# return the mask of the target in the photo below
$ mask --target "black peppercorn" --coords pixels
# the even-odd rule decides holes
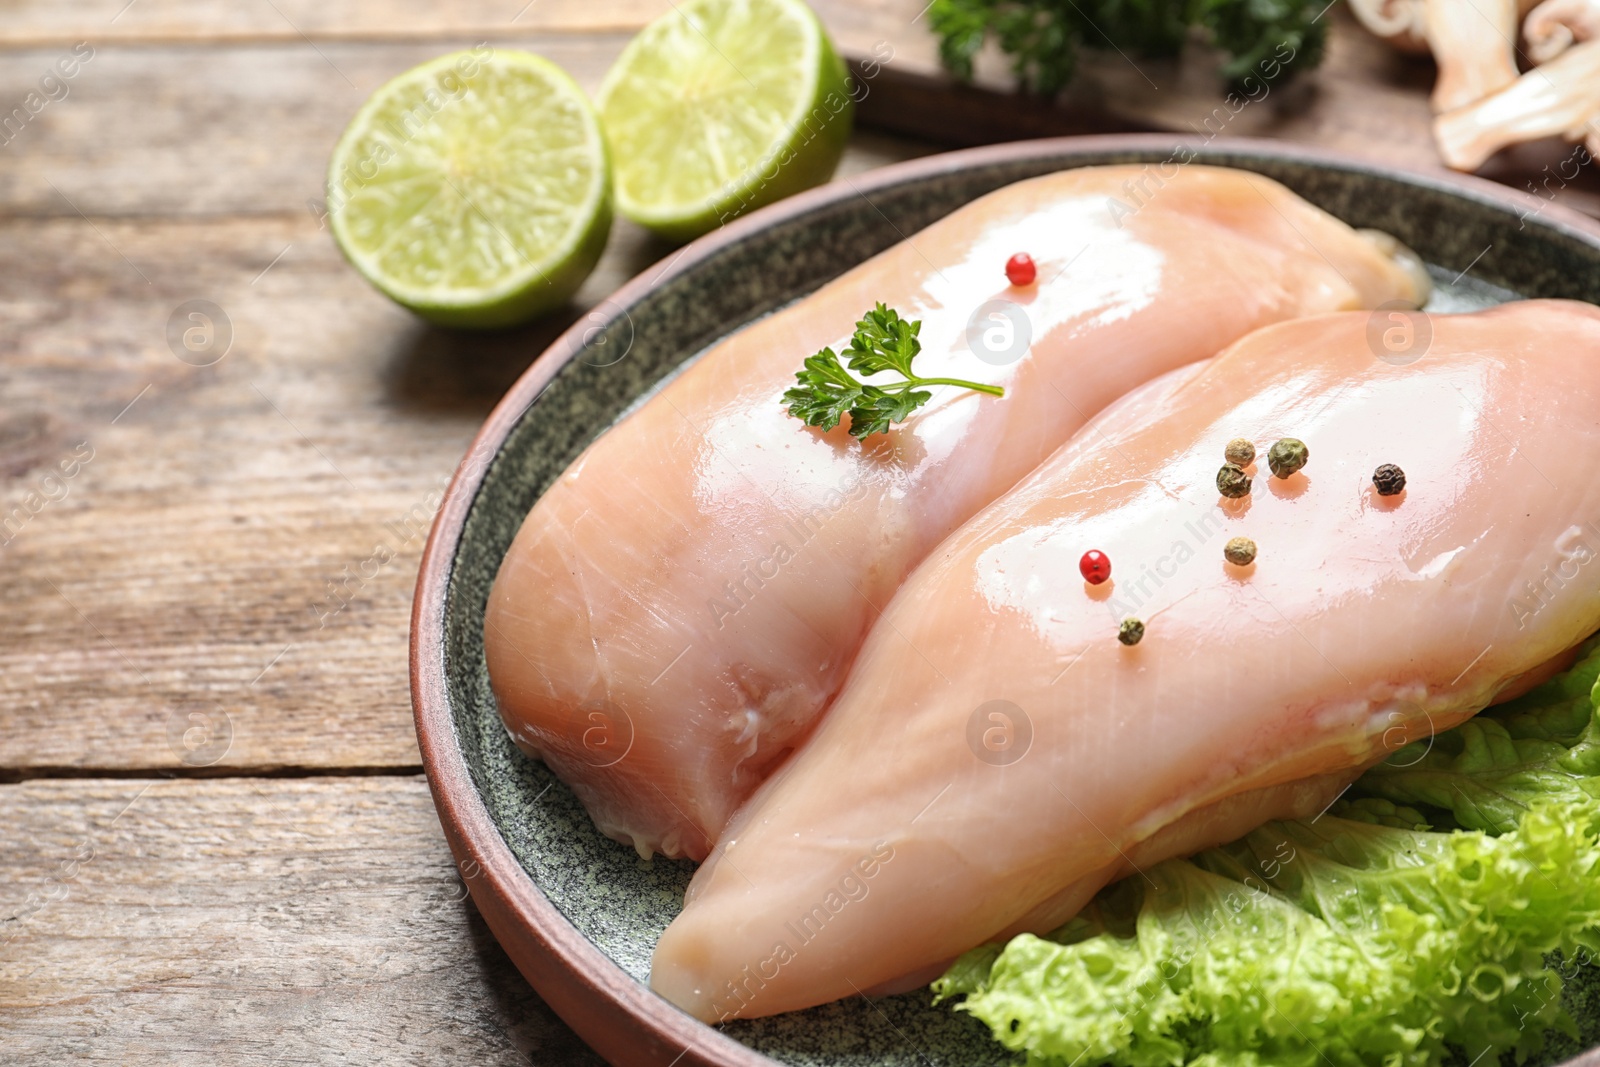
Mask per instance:
[[[1118,639],[1124,646],[1133,646],[1140,642],[1146,630],[1143,622],[1135,618],[1126,618],[1119,624]]]
[[[1372,481],[1380,496],[1391,496],[1399,494],[1406,488],[1406,478],[1404,472],[1395,464],[1382,464],[1372,474]]]

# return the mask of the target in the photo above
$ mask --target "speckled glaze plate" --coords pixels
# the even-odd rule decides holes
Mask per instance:
[[[1019,179],[1083,165],[1169,161],[1178,145],[1168,138],[1118,136],[1022,142],[926,158],[796,196],[716,231],[622,288],[539,357],[490,416],[445,496],[427,546],[415,598],[411,644],[412,688],[420,746],[442,823],[471,893],[490,927],[532,985],[593,1048],[618,1065],[856,1067],[1014,1063],[974,1019],[930,1005],[926,992],[837,1003],[799,1013],[712,1028],[697,1022],[651,993],[645,985],[653,946],[678,909],[694,865],[639,856],[598,833],[572,794],[543,765],[521,756],[502,729],[487,678],[481,636],[486,597],[503,555],[533,502],[592,439],[706,345],[835,276],[978,196]],[[1520,296],[1565,297],[1600,303],[1600,223],[1477,179],[1396,171],[1353,159],[1281,144],[1238,140],[1195,150],[1200,161],[1262,172],[1355,226],[1387,230],[1424,255],[1440,288],[1430,308],[1461,311]],[[1600,1043],[1600,979],[1588,970],[1570,985],[1584,1040],[1553,1039],[1543,1063],[1554,1063]],[[1600,1048],[1570,1063],[1600,1067]]]

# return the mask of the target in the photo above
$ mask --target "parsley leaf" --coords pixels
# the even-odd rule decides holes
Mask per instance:
[[[848,368],[832,348],[824,348],[804,361],[803,369],[796,373],[797,383],[782,395],[791,416],[827,431],[835,428],[847,413],[850,417],[850,433],[859,439],[884,432],[930,400],[933,393],[918,386],[948,384],[997,396],[1005,395],[1002,387],[958,379],[916,377],[911,364],[920,351],[920,320],[905,320],[895,311],[879,303],[857,322],[855,332],[844,353]],[[859,380],[851,372],[868,375],[891,370],[904,380],[876,386]]]
[[[856,331],[846,352],[851,370],[870,375],[885,370],[893,370],[908,378],[914,377],[910,364],[920,350],[920,320],[903,320],[897,312],[880,303],[858,321]]]
[[[787,390],[783,398],[790,402],[789,413],[808,424],[830,430],[837,426],[843,415],[861,399],[864,387],[839,363],[837,354],[829,347],[804,360],[804,369],[795,375],[800,384]]]

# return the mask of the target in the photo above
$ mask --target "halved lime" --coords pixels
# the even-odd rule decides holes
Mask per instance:
[[[596,99],[615,165],[617,207],[624,215],[669,238],[687,240],[747,211],[830,179],[850,132],[853,104],[846,70],[815,16],[801,0],[684,0],[670,13],[651,23],[628,44],[603,82]]]
[[[596,115],[581,89],[555,65],[533,54],[479,47],[426,62],[383,85],[356,115],[335,149],[328,175],[328,218],[337,243],[353,265],[382,292],[433,322],[486,329],[521,322],[566,300],[590,273],[604,248],[611,220],[609,163]]]

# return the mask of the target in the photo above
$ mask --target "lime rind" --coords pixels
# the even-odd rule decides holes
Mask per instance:
[[[622,52],[597,93],[597,104],[616,165],[617,209],[638,223],[675,240],[696,236],[742,213],[829,180],[849,137],[854,104],[847,71],[813,12],[798,0],[689,0],[645,28]]]
[[[531,53],[498,51],[482,46],[431,60],[385,83],[361,109],[337,145],[328,171],[329,221],[339,246],[358,271],[388,296],[436,323],[469,327],[499,327],[525,320],[568,299],[591,271],[605,246],[611,219],[610,165],[598,119],[581,89],[557,66]]]

